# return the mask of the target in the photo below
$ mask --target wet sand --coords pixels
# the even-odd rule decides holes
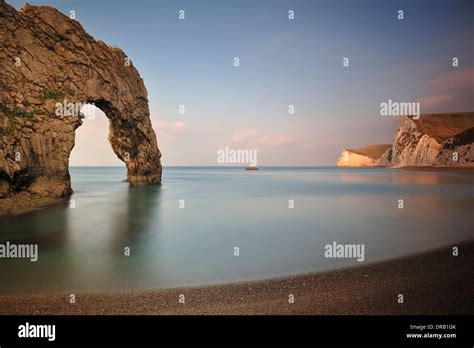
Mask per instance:
[[[369,314],[474,314],[474,242],[459,244],[459,257],[452,256],[452,248],[448,247],[418,255],[355,267],[320,273],[258,281],[221,285],[187,288],[145,290],[122,292],[76,294],[76,304],[69,304],[69,294],[39,295],[0,295],[0,314],[63,314],[67,315],[100,314],[122,315],[133,314],[169,314],[173,315],[190,314],[333,314],[350,315]],[[404,294],[404,304],[397,303],[398,294]],[[185,294],[185,304],[177,302],[180,294]],[[294,304],[288,301],[290,293],[294,295]]]

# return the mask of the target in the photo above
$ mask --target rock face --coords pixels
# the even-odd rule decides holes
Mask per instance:
[[[161,182],[161,156],[149,116],[147,92],[139,73],[121,49],[111,47],[87,34],[79,23],[50,7],[26,5],[19,11],[0,0],[0,66],[0,184],[0,200],[20,196],[24,199],[45,198],[59,198],[72,193],[68,168],[70,151],[74,148],[75,130],[83,123],[79,108],[85,103],[93,103],[104,112],[110,121],[109,140],[116,155],[126,163],[130,185],[156,184]]]
[[[456,153],[458,154],[458,158],[457,165],[461,166],[470,167],[474,167],[474,127],[468,129],[449,138],[443,142],[440,152],[436,158],[435,163],[439,166],[447,166],[452,165],[453,161],[453,154]]]
[[[344,149],[341,154],[337,163],[337,166],[346,167],[355,167],[378,166],[383,166],[383,164],[379,164],[379,159],[392,148],[390,144],[378,144],[356,149]]]
[[[394,138],[392,149],[392,160],[390,165],[394,167],[415,166],[474,166],[474,112],[469,113],[447,114],[440,114],[422,115],[418,121],[406,116],[399,118],[398,128]]]
[[[422,115],[418,120],[405,116],[398,117],[398,128],[394,137],[393,143],[389,149],[378,156],[361,157],[361,151],[370,147],[354,150],[344,150],[339,159],[337,166],[371,166],[404,167],[409,166],[470,167],[474,166],[474,112],[466,113],[440,114],[430,114]],[[347,158],[346,151],[353,151],[349,156],[349,161],[341,161],[341,159]]]

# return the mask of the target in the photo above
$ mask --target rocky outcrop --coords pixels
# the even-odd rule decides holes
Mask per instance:
[[[355,150],[343,150],[338,161],[337,166],[375,166],[396,167],[419,166],[432,166],[447,167],[454,166],[469,167],[474,166],[474,112],[467,113],[439,114],[429,114],[423,115],[417,120],[407,116],[401,116],[398,120],[398,127],[391,147],[385,152],[379,156],[361,157],[361,149]],[[353,151],[349,157],[349,161],[340,161],[348,157],[346,151]],[[370,146],[362,149],[372,148]]]
[[[436,165],[441,166],[452,166],[454,162],[455,165],[465,167],[474,167],[474,127],[459,133],[443,142],[441,149],[435,160]],[[453,156],[455,153],[458,161],[454,161]]]
[[[124,52],[118,48],[111,47],[87,34],[79,23],[50,7],[26,5],[19,11],[0,0],[0,66],[0,209],[6,206],[5,199],[18,196],[40,202],[69,195],[72,191],[68,169],[69,155],[74,146],[75,130],[83,123],[79,108],[85,103],[93,103],[104,112],[110,121],[109,140],[116,155],[125,162],[128,170],[127,179],[131,185],[155,184],[161,181],[161,156],[150,121],[147,94],[142,78]]]
[[[473,144],[474,112],[469,113],[447,114],[435,114],[423,115],[417,120],[404,116],[399,118],[398,128],[394,138],[392,149],[392,159],[390,166],[394,167],[417,166],[474,166],[474,148]]]
[[[344,149],[341,154],[337,162],[337,166],[344,167],[356,167],[379,166],[383,166],[381,159],[385,155],[384,159],[389,155],[389,151],[391,148],[391,144],[378,144],[356,149]]]

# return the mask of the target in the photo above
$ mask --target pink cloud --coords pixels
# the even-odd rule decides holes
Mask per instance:
[[[285,145],[294,144],[296,141],[294,137],[289,135],[279,135],[275,136],[265,136],[259,139],[258,142],[259,145],[269,146],[271,147]]]
[[[312,144],[307,144],[305,145],[304,145],[301,147],[305,150],[309,150],[313,151],[317,149],[318,147],[316,145]]]
[[[431,90],[435,92],[438,91],[444,91],[448,90],[469,88],[474,86],[474,68],[464,69],[452,68],[455,69],[453,72],[446,73],[439,76],[428,82],[428,84]]]
[[[186,124],[182,121],[171,122],[161,121],[157,121],[155,124],[157,132],[162,131],[173,133],[179,132],[185,129],[186,128]]]
[[[447,109],[458,108],[463,99],[463,96],[466,96],[470,89],[474,88],[474,68],[468,68],[464,69],[454,68],[452,72],[442,74],[429,81],[427,85],[430,91],[430,95],[426,95],[420,99],[422,113],[429,112],[439,112],[439,110]]]
[[[259,133],[260,132],[256,129],[251,128],[253,129],[246,129],[235,132],[232,137],[232,141],[235,143],[242,143],[256,137]]]
[[[208,126],[207,129],[210,132],[218,132],[222,130],[223,130],[223,126],[220,124],[212,124]]]
[[[454,99],[452,95],[433,95],[431,96],[423,97],[423,98],[419,100],[422,114],[424,111],[422,110],[436,108],[440,107],[453,100]]]

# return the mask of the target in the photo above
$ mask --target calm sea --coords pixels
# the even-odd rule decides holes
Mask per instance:
[[[324,257],[324,246],[335,241],[339,243],[364,243],[366,263],[416,253],[473,239],[474,175],[382,169],[300,168],[262,168],[258,171],[246,171],[242,168],[164,167],[162,186],[131,188],[124,181],[126,168],[108,167],[72,167],[71,171],[75,208],[57,207],[29,214],[0,220],[0,242],[37,243],[39,247],[39,260],[35,263],[22,259],[0,259],[0,293],[20,292],[29,293],[143,289],[233,282],[320,271],[359,264],[355,259],[328,259]],[[399,199],[403,199],[404,209],[398,209]],[[130,248],[130,256],[124,256],[124,248]],[[295,208],[289,209],[289,200],[293,200]],[[240,256],[234,255],[237,246]]]

